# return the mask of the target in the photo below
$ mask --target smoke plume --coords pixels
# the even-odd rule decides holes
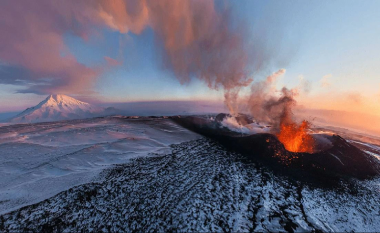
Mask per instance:
[[[152,29],[156,39],[157,51],[161,52],[164,68],[173,73],[181,83],[189,82],[193,77],[202,80],[211,88],[224,91],[225,102],[231,114],[237,114],[238,110],[239,93],[242,88],[250,85],[252,81],[252,67],[259,70],[270,59],[263,46],[252,46],[249,42],[249,31],[243,23],[236,21],[228,7],[218,6],[211,0],[183,0],[179,1],[165,0],[123,0],[63,1],[41,0],[37,3],[32,1],[5,1],[0,9],[0,60],[4,62],[1,70],[9,73],[0,77],[0,83],[21,85],[26,88],[19,91],[43,94],[54,92],[76,94],[91,91],[92,85],[103,71],[122,62],[105,56],[105,65],[98,67],[89,67],[78,62],[65,44],[63,37],[69,32],[85,39],[105,27],[119,32],[139,34],[148,27]],[[253,84],[252,93],[248,100],[250,113],[261,120],[275,121],[284,106],[290,106],[293,102],[285,88],[282,92],[283,98],[275,101],[269,88],[277,77],[286,72],[282,69],[267,78],[265,82]]]
[[[251,90],[250,95],[243,100],[243,110],[247,109],[249,113],[253,116],[259,121],[271,123],[272,125],[278,123],[280,118],[284,111],[286,111],[292,107],[295,103],[294,96],[296,90],[288,90],[287,88],[283,88],[280,92],[280,96],[278,98],[278,92],[275,86],[277,80],[281,75],[285,74],[286,70],[285,69],[281,69],[267,77],[264,81],[259,82],[255,83],[251,86]]]
[[[287,150],[295,152],[301,152],[314,153],[314,138],[308,133],[311,126],[309,122],[305,121],[298,123],[294,120],[292,109],[296,103],[295,96],[299,94],[297,89],[292,89],[290,90],[285,87],[283,87],[278,94],[275,85],[275,83],[277,78],[285,73],[285,69],[282,69],[268,76],[266,80],[252,86],[250,95],[245,105],[248,106],[248,110],[256,120],[267,122],[272,125],[272,133],[276,134],[278,138],[284,145]]]
[[[233,91],[237,92],[239,88],[248,85],[251,80],[248,76],[247,67],[249,57],[244,33],[246,29],[240,24],[233,25],[228,9],[217,10],[212,0],[179,1],[163,0],[157,1],[139,0],[128,0],[60,1],[42,0],[37,3],[30,1],[5,1],[0,9],[0,46],[0,60],[7,64],[1,69],[16,70],[25,75],[20,75],[16,78],[0,77],[0,83],[13,84],[24,84],[27,88],[21,91],[42,94],[56,91],[74,93],[90,89],[96,78],[102,71],[104,67],[89,67],[79,63],[66,46],[63,37],[67,32],[80,36],[85,39],[102,27],[106,27],[124,33],[140,34],[145,28],[149,27],[153,29],[157,40],[158,50],[162,51],[164,67],[170,70],[182,83],[187,82],[194,77],[204,80],[210,88],[226,90],[227,99],[234,98]],[[108,66],[120,63],[106,58]]]

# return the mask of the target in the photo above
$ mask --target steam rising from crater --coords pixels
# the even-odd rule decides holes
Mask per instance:
[[[193,77],[202,80],[211,88],[224,91],[225,103],[232,115],[236,115],[239,110],[238,106],[242,100],[239,96],[241,89],[250,85],[253,80],[252,75],[276,57],[275,53],[271,55],[260,43],[265,40],[265,34],[260,35],[260,42],[250,40],[251,36],[245,24],[237,21],[230,9],[221,3],[217,6],[213,0],[182,0],[178,1],[168,0],[124,0],[62,1],[40,0],[37,4],[28,0],[21,4],[17,1],[8,1],[2,4],[0,11],[0,44],[5,45],[0,51],[0,60],[5,62],[7,69],[20,69],[16,76],[0,75],[0,83],[21,85],[27,88],[19,91],[42,94],[54,92],[80,94],[89,91],[99,75],[110,67],[122,64],[122,62],[110,57],[105,56],[105,66],[91,67],[79,63],[66,46],[63,38],[66,33],[72,33],[85,39],[103,27],[118,31],[122,34],[130,33],[139,34],[147,28],[151,28],[156,39],[156,49],[160,52],[164,68],[170,71],[182,83],[189,82]],[[274,123],[279,126],[282,114],[290,109],[294,102],[292,91],[282,88],[282,96],[275,98],[271,90],[277,77],[285,73],[284,68],[271,75],[263,82],[255,83],[251,86],[251,95],[245,99],[249,111],[256,119]]]
[[[234,106],[241,88],[249,85],[252,81],[250,75],[252,71],[251,67],[258,68],[271,59],[259,45],[254,48],[248,43],[249,31],[244,23],[236,21],[236,17],[232,17],[232,12],[226,5],[220,4],[216,6],[213,0],[183,0],[179,1],[163,0],[158,1],[138,0],[127,0],[61,1],[41,0],[38,4],[28,1],[21,3],[10,1],[3,4],[0,10],[0,44],[6,45],[0,52],[0,59],[7,65],[1,69],[18,70],[17,77],[0,75],[0,83],[15,84],[27,87],[19,92],[28,92],[40,94],[46,94],[54,92],[78,94],[91,90],[92,85],[96,79],[107,67],[121,64],[122,62],[106,56],[104,66],[91,67],[81,64],[70,52],[64,42],[64,34],[71,33],[86,39],[102,27],[118,31],[123,34],[128,33],[139,34],[148,27],[152,29],[156,39],[156,49],[162,54],[163,67],[171,72],[183,83],[188,82],[193,78],[202,79],[211,89],[222,89],[225,93],[226,104],[232,113],[236,110]]]

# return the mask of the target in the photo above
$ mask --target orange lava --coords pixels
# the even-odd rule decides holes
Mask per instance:
[[[280,142],[282,142],[287,150],[293,152],[305,152],[312,153],[314,146],[314,140],[312,136],[308,134],[308,130],[310,127],[310,123],[307,121],[301,121],[303,122],[299,125],[293,122],[281,122],[280,127],[280,131],[277,135]]]

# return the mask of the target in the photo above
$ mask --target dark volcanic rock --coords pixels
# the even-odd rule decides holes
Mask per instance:
[[[355,189],[348,187],[329,189],[316,188],[301,182],[294,182],[281,176],[274,175],[270,169],[240,160],[241,155],[227,150],[214,140],[204,138],[199,140],[173,145],[171,154],[138,158],[104,171],[96,181],[71,188],[41,202],[15,210],[0,216],[0,232],[178,232],[342,232],[374,232],[380,228],[379,202],[380,194],[377,189],[378,180],[373,185],[368,181],[357,182]],[[353,193],[354,189],[359,191]]]
[[[221,127],[218,122],[198,117],[190,117],[181,118],[173,118],[174,121],[187,128],[193,131],[214,139],[218,141],[227,148],[245,155],[247,159],[258,160],[264,162],[277,171],[283,172],[300,179],[309,179],[320,182],[329,182],[333,179],[338,178],[348,178],[352,177],[362,179],[369,178],[380,175],[380,165],[379,161],[349,143],[338,135],[334,135],[329,138],[331,144],[328,149],[325,149],[312,154],[308,153],[296,153],[287,151],[277,137],[271,134],[257,134],[246,136],[233,132]]]

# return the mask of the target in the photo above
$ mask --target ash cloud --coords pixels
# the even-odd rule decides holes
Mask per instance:
[[[274,133],[279,133],[281,124],[295,124],[292,109],[297,103],[295,97],[298,96],[300,87],[291,89],[284,87],[278,90],[276,86],[277,79],[286,73],[286,69],[281,69],[268,76],[265,80],[252,83],[250,91],[248,95],[242,95],[236,102],[235,108],[239,112],[243,112],[248,113],[252,116],[259,122],[264,122],[268,123],[272,126],[271,131]]]
[[[212,0],[183,0],[179,1],[165,0],[156,1],[140,0],[128,0],[60,1],[42,0],[37,3],[28,0],[21,4],[17,1],[5,1],[0,9],[0,46],[0,60],[6,62],[9,67],[20,67],[22,74],[4,75],[0,76],[0,83],[21,84],[26,88],[18,92],[45,94],[55,92],[75,94],[82,94],[91,90],[92,85],[103,71],[113,66],[119,65],[120,61],[105,56],[106,67],[88,67],[78,62],[64,43],[63,37],[64,33],[72,33],[85,39],[102,27],[113,29],[123,34],[128,33],[140,34],[143,30],[149,27],[154,31],[157,51],[162,55],[163,66],[177,77],[182,84],[188,82],[193,78],[202,79],[210,88],[224,91],[226,105],[232,114],[236,114],[241,89],[250,85],[253,80],[252,74],[262,69],[276,58],[272,51],[266,51],[270,46],[265,45],[265,34],[261,35],[257,43],[249,41],[250,33],[245,23],[236,21],[232,11],[225,6],[219,7]],[[281,70],[269,77],[266,82],[252,85],[252,94],[249,99],[251,112],[260,118],[269,113],[277,112],[278,106],[268,104],[272,97],[265,91],[275,78],[286,71]]]
[[[101,70],[92,68],[79,63],[64,44],[63,35],[69,32],[87,39],[96,28],[107,27],[125,34],[129,32],[139,34],[147,27],[151,27],[155,33],[159,50],[163,51],[163,59],[166,68],[173,72],[181,82],[188,82],[193,76],[205,81],[209,87],[215,89],[222,88],[228,92],[248,85],[251,80],[248,76],[248,63],[255,63],[250,59],[249,48],[246,40],[248,31],[244,24],[233,22],[229,9],[217,10],[213,1],[171,1],[167,0],[157,1],[116,0],[112,1],[101,0],[87,1],[59,1],[41,0],[37,4],[28,0],[22,3],[11,1],[3,2],[0,11],[0,28],[2,32],[0,36],[0,59],[13,66],[20,66],[34,73],[29,78],[23,77],[27,82],[38,83],[40,79],[49,78],[55,80],[48,86],[34,85],[29,91],[49,92],[55,89],[60,89],[75,92],[89,87]],[[256,63],[263,64],[263,59],[259,58]],[[261,52],[252,51],[258,58]]]
[[[280,91],[280,97],[277,96],[278,92],[275,85],[279,77],[285,74],[286,70],[285,69],[281,69],[267,77],[264,81],[259,82],[252,85],[250,94],[247,99],[243,100],[247,109],[257,120],[272,123],[278,122],[280,117],[283,113],[285,108],[287,109],[296,102],[293,97],[294,93],[295,92],[284,88]]]
[[[63,34],[67,32],[72,32],[83,36],[85,32],[79,22],[80,10],[74,6],[69,6],[67,1],[63,2],[53,1],[37,1],[39,2],[27,1],[20,2],[12,1],[6,1],[1,3],[0,12],[0,60],[7,63],[8,70],[16,67],[21,70],[27,70],[22,74],[14,73],[10,75],[1,71],[0,83],[17,84],[21,82],[26,83],[25,88],[19,92],[29,92],[41,94],[57,91],[64,92],[82,92],[97,74],[97,70],[78,63],[74,56],[70,54],[63,40]],[[77,7],[86,7],[83,3],[78,3]]]

